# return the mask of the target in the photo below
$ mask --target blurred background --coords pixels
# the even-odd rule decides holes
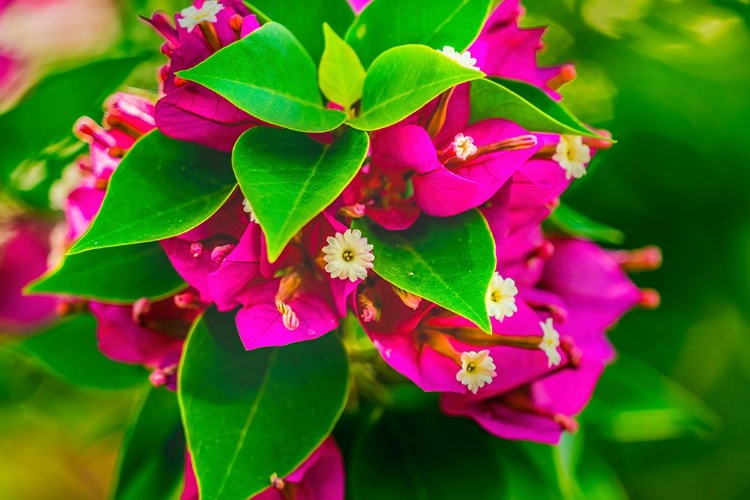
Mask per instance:
[[[563,201],[593,219],[623,231],[626,249],[655,244],[664,250],[662,269],[633,276],[638,285],[657,289],[662,295],[662,306],[654,311],[635,311],[626,316],[610,335],[621,354],[620,369],[605,377],[574,445],[584,451],[580,463],[582,479],[593,469],[605,470],[586,486],[587,498],[680,499],[750,499],[750,274],[750,144],[747,121],[750,114],[750,0],[526,0],[525,26],[549,25],[542,63],[575,62],[579,77],[563,88],[566,104],[584,121],[611,131],[619,143],[596,158],[587,176],[573,184]],[[123,432],[143,393],[137,389],[108,390],[74,387],[14,349],[15,337],[0,338],[0,498],[29,500],[55,498],[98,499],[105,498]],[[0,111],[10,107],[22,89],[48,72],[77,66],[104,55],[131,55],[145,51],[150,59],[131,76],[127,84],[155,91],[160,39],[136,18],[159,9],[175,11],[187,6],[187,1],[30,0],[0,1]],[[0,200],[21,200],[44,221],[51,213],[42,202],[62,166],[49,161],[41,177],[33,162],[12,177],[4,176]],[[636,389],[639,377],[650,390]],[[620,401],[607,401],[613,392],[620,395]]]

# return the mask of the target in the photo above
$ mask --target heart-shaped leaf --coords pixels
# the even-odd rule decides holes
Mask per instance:
[[[356,50],[365,66],[369,66],[381,53],[396,46],[410,44],[422,44],[438,50],[449,45],[460,52],[466,49],[478,35],[489,13],[492,0],[463,0],[459,2],[452,0],[379,0],[368,4],[347,33],[346,40]]]
[[[112,500],[172,499],[181,486],[185,461],[185,440],[180,418],[180,412],[176,394],[165,388],[149,388],[139,412],[123,438],[117,472],[117,480],[111,496]]]
[[[50,370],[72,384],[107,389],[124,388],[146,383],[148,374],[141,366],[118,363],[104,356],[97,347],[97,321],[92,315],[83,314],[62,319],[56,324],[29,338],[18,347],[21,351],[33,357]]]
[[[374,247],[374,271],[385,280],[411,293],[435,303],[472,321],[487,332],[491,331],[485,300],[487,290],[496,267],[495,244],[486,220],[478,211],[474,210],[449,218],[438,218],[421,215],[413,226],[403,231],[388,231],[364,218],[355,221],[354,227],[360,229]]]
[[[86,250],[153,241],[169,238],[188,231],[206,220],[221,207],[234,190],[236,183],[231,167],[230,155],[196,144],[174,140],[165,136],[158,131],[153,131],[139,140],[127,154],[112,176],[101,208],[88,231],[71,249],[68,253],[78,253]]]
[[[465,67],[436,50],[420,45],[406,45],[390,49],[382,54],[372,63],[365,78],[360,116],[348,122],[352,127],[367,131],[381,129],[401,120],[420,108],[444,91],[459,84],[480,78],[485,75],[479,71]]]
[[[200,489],[200,498],[206,500],[232,500],[251,497],[270,486],[270,477],[274,473],[283,478],[296,469],[327,437],[341,414],[348,395],[349,381],[347,356],[336,334],[328,334],[318,339],[276,348],[265,348],[245,352],[234,322],[235,313],[222,314],[211,308],[198,320],[188,338],[180,371],[178,387],[189,448],[191,452]]]
[[[162,247],[156,242],[107,248],[66,256],[62,264],[26,287],[25,291],[29,293],[70,295],[113,303],[131,303],[143,297],[153,300],[159,300],[169,296],[184,288],[186,284],[174,270]]]
[[[303,132],[325,132],[335,129],[345,121],[346,116],[342,111],[324,109],[317,81],[317,70],[313,61],[299,42],[289,30],[282,25],[272,22],[265,25],[244,38],[220,50],[193,68],[178,72],[180,77],[197,82],[221,95],[246,112],[268,123],[282,127]]]
[[[366,133],[350,129],[329,146],[310,139],[307,135],[293,131],[258,127],[247,131],[240,138],[234,148],[233,161],[236,176],[266,236],[269,260],[275,261],[291,238],[308,222],[335,200],[357,173],[368,152],[369,140]]]
[[[586,136],[593,137],[610,141],[612,139],[598,135],[577,119],[560,103],[552,99],[543,91],[532,85],[522,82],[492,78],[487,78],[473,81],[471,85],[471,122],[475,123],[482,120],[494,118],[501,118],[511,121],[532,132],[545,132]]]
[[[326,43],[319,69],[319,85],[326,98],[348,109],[356,102],[361,99],[365,75],[365,71],[356,53],[325,23],[324,34]]]

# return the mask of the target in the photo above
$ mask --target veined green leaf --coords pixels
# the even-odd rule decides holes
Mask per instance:
[[[287,130],[256,127],[247,131],[240,138],[235,146],[233,154],[234,169],[242,190],[249,201],[266,237],[269,260],[274,261],[281,253],[288,242],[302,227],[336,199],[357,173],[368,152],[369,140],[366,133],[351,128],[330,145],[324,145],[311,139],[305,134]]]
[[[420,45],[406,45],[389,49],[378,57],[371,65],[365,78],[360,116],[348,122],[354,128],[368,131],[380,129],[398,122],[423,106],[446,90],[465,82],[481,78],[485,75],[477,70],[464,67],[436,50]]]
[[[543,91],[532,85],[517,81],[494,78],[479,79],[471,83],[471,123],[493,118],[502,118],[511,121],[532,132],[544,132],[588,136],[608,140],[612,139],[598,135],[572,115],[562,104],[555,101]]]
[[[365,75],[365,71],[353,49],[332,30],[329,26],[324,24],[324,33],[326,45],[319,67],[319,85],[326,98],[348,109],[356,102],[361,99]]]
[[[89,229],[68,253],[74,254],[92,249],[146,242],[169,238],[184,233],[202,223],[217,211],[228,198],[237,185],[232,171],[230,155],[197,144],[173,140],[155,130],[140,139],[127,154],[112,176],[101,208]]]
[[[235,325],[235,313],[221,314],[210,308],[196,323],[188,338],[182,362],[178,387],[184,422],[202,499],[207,500],[232,500],[251,497],[268,487],[270,476],[275,473],[280,477],[285,477],[298,467],[326,438],[341,414],[348,395],[349,381],[347,356],[337,336],[329,334],[315,340],[301,342],[278,348],[267,348],[245,351]]]
[[[489,333],[491,328],[486,306],[485,296],[496,266],[495,243],[486,221],[478,211],[474,210],[449,218],[438,218],[422,215],[412,227],[403,231],[387,231],[367,219],[358,219],[353,226],[360,229],[374,247],[374,271],[385,280],[409,292],[435,303],[472,321]]]
[[[156,242],[138,244],[100,249],[66,256],[60,265],[26,287],[26,293],[75,295],[84,298],[115,303],[131,303],[143,297],[153,300],[165,298],[184,288],[186,284],[175,271],[161,246]]]
[[[238,41],[220,50],[204,61],[192,68],[178,72],[180,77],[197,82],[221,95],[241,109],[266,122],[286,128],[303,132],[325,132],[335,129],[345,121],[346,116],[343,112],[324,108],[317,82],[317,70],[313,61],[299,42],[289,30],[280,24],[270,22]]]
[[[361,13],[347,33],[346,40],[356,50],[365,66],[369,66],[382,52],[397,46],[409,44],[421,44],[436,49],[441,49],[445,46],[450,46],[460,52],[466,49],[478,35],[490,11],[491,0],[378,0],[369,4]]]

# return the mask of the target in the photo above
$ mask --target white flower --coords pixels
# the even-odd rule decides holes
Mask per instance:
[[[466,160],[470,156],[477,152],[477,148],[474,144],[473,138],[469,136],[465,136],[461,132],[454,137],[452,145],[457,158],[462,160]]]
[[[327,264],[325,269],[333,278],[348,279],[353,282],[357,280],[366,278],[368,269],[373,267],[374,256],[372,252],[373,246],[367,243],[367,239],[362,237],[361,232],[356,230],[347,230],[344,234],[338,233],[333,237],[327,237],[328,245],[322,249],[325,254],[324,259]]]
[[[560,364],[561,360],[561,356],[557,349],[560,344],[559,333],[554,328],[552,318],[548,318],[545,322],[540,322],[540,325],[543,331],[543,338],[538,347],[548,356],[548,367],[556,366]]]
[[[591,160],[590,147],[584,144],[581,136],[565,135],[561,135],[560,140],[556,148],[556,153],[552,157],[553,160],[559,163],[566,173],[566,179],[574,178],[578,179],[582,177],[586,174],[585,164]]]
[[[486,294],[486,305],[489,316],[501,321],[506,317],[510,317],[518,310],[514,300],[518,290],[513,279],[509,278],[504,279],[495,271]]]
[[[477,60],[471,57],[470,51],[465,51],[462,53],[457,52],[453,47],[449,46],[444,46],[442,50],[437,50],[467,68],[479,70],[479,69],[476,65]]]
[[[248,214],[249,220],[254,223],[259,224],[259,223],[256,217],[248,200],[245,198],[242,203],[243,205],[243,211]]]
[[[491,383],[493,378],[498,374],[494,371],[496,367],[494,363],[489,350],[483,350],[477,353],[473,351],[467,352],[462,352],[461,357],[462,367],[456,375],[456,379],[468,388],[472,393],[476,394],[479,388],[481,388],[486,384]]]
[[[203,22],[208,22],[213,23],[217,22],[217,14],[224,9],[224,6],[216,0],[206,0],[200,8],[193,6],[187,7],[180,12],[181,18],[177,20],[181,28],[186,28],[190,32],[197,26]]]

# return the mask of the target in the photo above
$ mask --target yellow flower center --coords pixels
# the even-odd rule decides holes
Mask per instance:
[[[342,255],[343,260],[347,262],[349,262],[353,260],[354,258],[354,252],[353,252],[350,250],[345,250]]]
[[[471,362],[467,364],[466,371],[469,373],[471,373],[476,370],[476,366],[475,362]]]
[[[498,291],[493,291],[490,297],[490,299],[491,301],[496,303],[502,300],[502,294]]]

